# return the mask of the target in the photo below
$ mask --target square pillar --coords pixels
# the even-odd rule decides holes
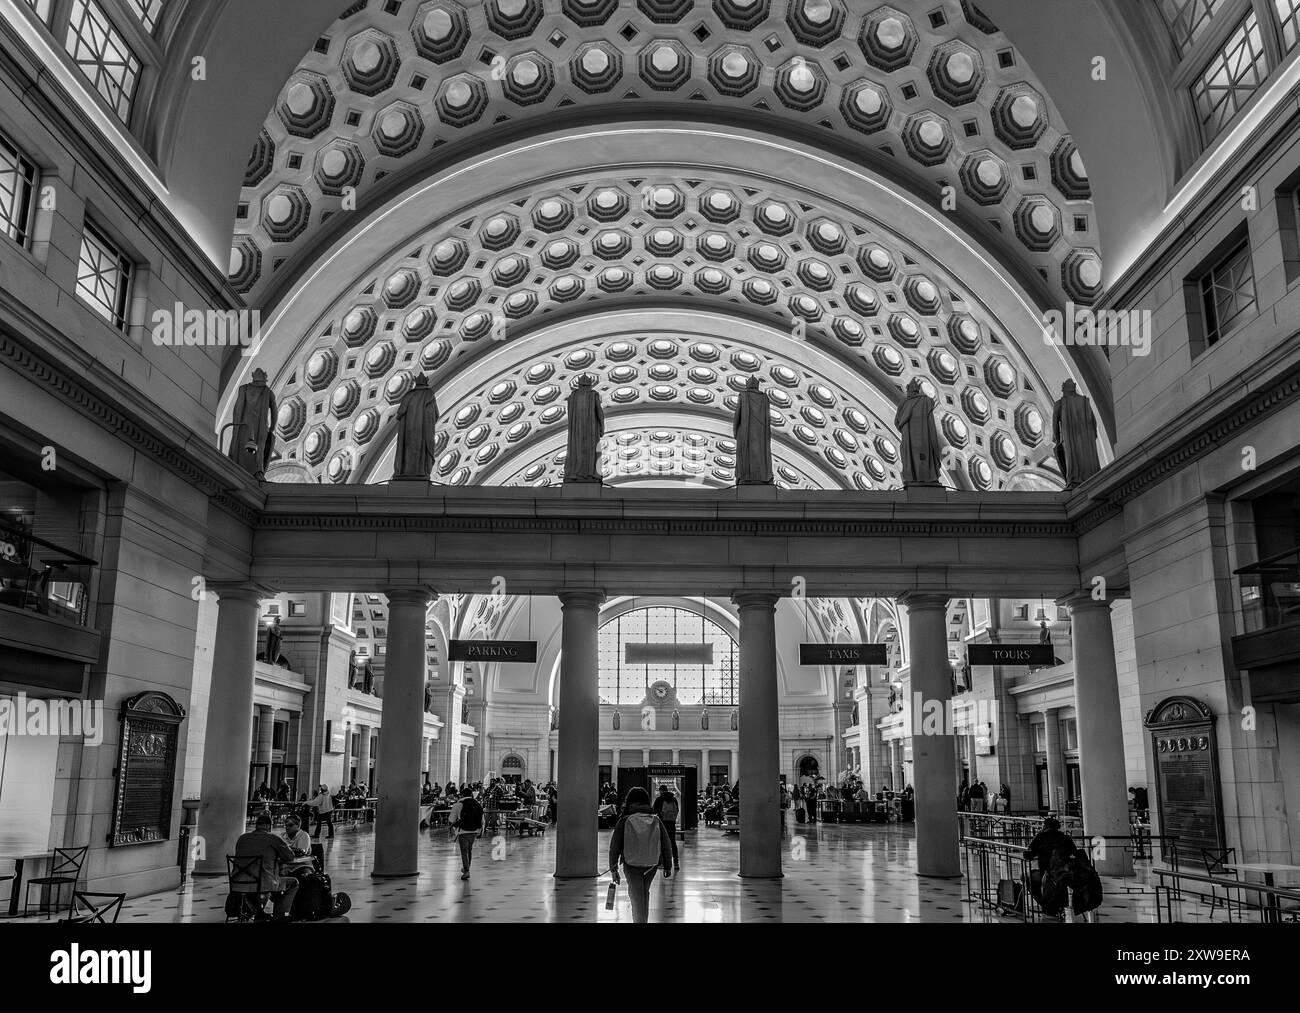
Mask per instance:
[[[598,620],[605,593],[592,589],[566,589],[559,592],[562,609],[562,637],[559,698],[558,759],[558,815],[555,877],[560,878],[595,878],[604,864],[598,856],[598,826],[599,708],[597,688],[598,659]]]
[[[740,760],[740,876],[750,878],[779,878],[783,875],[781,865],[781,820],[779,804],[779,775],[780,771],[775,609],[779,594],[763,591],[737,591],[732,598],[739,611],[739,682],[740,704],[739,725],[740,749],[732,751],[733,764]]]

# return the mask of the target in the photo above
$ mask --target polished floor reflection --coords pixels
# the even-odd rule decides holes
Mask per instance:
[[[786,835],[785,878],[773,881],[742,880],[736,875],[738,840],[710,827],[690,836],[681,850],[682,872],[667,881],[657,878],[652,891],[651,920],[662,922],[1011,922],[967,900],[965,882],[920,880],[914,874],[914,831],[910,825],[797,825]],[[423,832],[419,876],[410,880],[375,882],[369,877],[373,862],[373,827],[342,828],[333,841],[323,840],[334,887],[352,895],[349,922],[631,922],[631,912],[625,888],[620,890],[614,911],[604,907],[608,879],[557,882],[553,877],[555,836],[478,842],[472,879],[462,883],[456,847],[444,830]],[[139,898],[126,903],[121,921],[223,922],[224,879],[192,879],[179,891]],[[1102,921],[1155,921],[1151,894],[1131,891],[1141,883],[1111,881],[1100,913]],[[609,832],[601,832],[602,849],[607,848]]]

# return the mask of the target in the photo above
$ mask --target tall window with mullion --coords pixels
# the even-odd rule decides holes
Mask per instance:
[[[1300,40],[1300,0],[1273,0],[1284,50],[1288,52],[1294,48]]]
[[[1211,142],[1249,101],[1266,78],[1268,69],[1261,29],[1253,9],[1230,36],[1222,49],[1217,52],[1192,86],[1192,92],[1206,143]]]
[[[35,165],[28,159],[4,135],[0,135],[0,228],[8,238],[26,248],[30,242],[38,175]]]
[[[94,0],[73,0],[64,47],[96,89],[123,122],[129,122],[131,108],[141,71],[141,62],[114,26],[102,6]]]
[[[166,0],[127,0],[127,6],[138,18],[148,33],[152,34],[156,27]]]
[[[1210,26],[1214,17],[1229,0],[1158,0],[1160,9],[1182,60]]]
[[[32,8],[43,23],[48,26],[50,19],[52,0],[26,0],[28,6]]]
[[[1206,347],[1215,344],[1249,319],[1256,310],[1257,301],[1250,246],[1247,239],[1239,244],[1201,277],[1199,285],[1204,316],[1205,341]]]
[[[125,329],[132,276],[132,265],[113,241],[88,220],[84,227],[78,267],[77,296],[114,327]]]

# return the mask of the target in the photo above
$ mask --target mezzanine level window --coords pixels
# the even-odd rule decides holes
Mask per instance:
[[[160,17],[165,0],[127,0],[127,7],[137,16],[147,32],[153,33]]]
[[[1206,144],[1212,141],[1250,100],[1268,75],[1268,69],[1262,33],[1257,16],[1252,9],[1232,33],[1223,47],[1216,53],[1192,85],[1192,94]]]
[[[1169,28],[1180,57],[1186,56],[1188,52],[1210,26],[1213,18],[1220,8],[1224,6],[1227,0],[1159,0],[1161,12]]]
[[[4,136],[0,134],[0,229],[12,240],[25,248],[30,245],[38,173],[34,164]]]
[[[73,0],[64,47],[95,88],[124,123],[129,122],[132,103],[140,76],[141,62],[112,23],[104,10],[96,0]]]
[[[1256,311],[1257,301],[1250,247],[1248,242],[1243,242],[1200,278],[1199,286],[1204,317],[1205,343],[1207,347],[1214,344],[1246,321]]]
[[[1289,52],[1300,40],[1300,0],[1273,0],[1279,26],[1282,44],[1285,51]]]
[[[84,227],[78,267],[77,296],[113,326],[120,329],[125,327],[131,284],[132,264],[103,232],[87,221]]]
[[[52,0],[26,0],[28,6],[32,8],[40,20],[47,25],[49,24],[52,2]]]

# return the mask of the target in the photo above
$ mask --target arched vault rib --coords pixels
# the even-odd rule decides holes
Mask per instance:
[[[373,443],[416,371],[433,371],[440,386],[477,358],[515,345],[490,341],[498,323],[508,336],[546,326],[548,317],[578,317],[610,306],[696,304],[741,317],[759,317],[788,332],[798,320],[811,346],[837,357],[891,403],[909,378],[917,376],[949,411],[945,436],[960,450],[983,447],[1002,465],[1043,460],[1044,393],[1077,374],[1061,348],[1044,346],[1034,308],[1022,293],[945,220],[916,220],[883,189],[870,217],[812,203],[806,188],[790,190],[754,176],[695,173],[689,165],[670,174],[594,170],[536,187],[526,183],[469,212],[458,205],[432,228],[393,235],[380,225],[386,216],[419,222],[442,181],[431,182],[340,245],[300,294],[273,319],[257,356],[243,365],[267,367],[283,397],[281,432],[290,453],[320,467],[338,442]],[[350,286],[305,325],[296,312],[345,278]],[[366,469],[358,453],[331,473],[335,481]],[[920,243],[948,238],[937,259]],[[616,137],[636,147],[646,141],[629,130]],[[357,278],[358,258],[369,255],[370,269]],[[754,140],[730,138],[741,148]]]
[[[296,266],[314,259],[313,241],[336,226],[346,201],[368,209],[411,181],[438,171],[476,146],[513,143],[541,124],[589,124],[611,117],[674,114],[755,127],[771,136],[815,138],[816,146],[868,164],[934,205],[948,186],[959,201],[954,210],[1011,268],[1054,300],[1093,298],[1097,293],[1096,235],[1086,171],[1051,99],[1009,41],[969,2],[946,0],[923,10],[913,3],[858,5],[836,0],[717,0],[712,4],[562,0],[430,0],[391,12],[387,4],[352,5],[290,75],[256,139],[245,175],[231,274],[233,284],[260,304],[274,289],[292,284]]]

